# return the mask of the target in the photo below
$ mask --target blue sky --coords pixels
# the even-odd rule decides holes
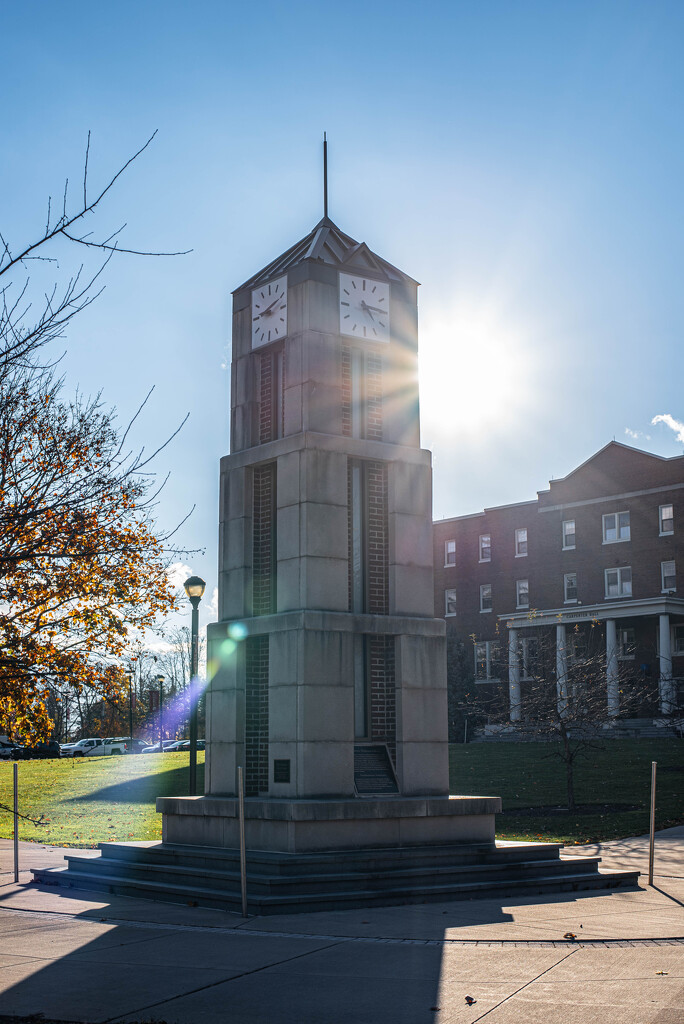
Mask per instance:
[[[306,233],[321,216],[321,137],[326,129],[330,143],[330,214],[340,227],[419,280],[424,445],[434,450],[436,517],[530,498],[553,476],[563,476],[614,437],[665,456],[682,454],[677,428],[650,421],[661,414],[683,422],[682,128],[684,5],[680,2],[453,1],[449,2],[235,3],[120,0],[114,5],[34,1],[1,5],[4,64],[0,228],[15,246],[41,231],[47,194],[61,195],[65,176],[78,188],[87,133],[92,131],[90,177],[95,188],[158,128],[155,142],[126,175],[97,217],[104,229],[128,223],[122,241],[131,247],[194,251],[173,259],[118,258],[106,271],[106,292],[70,329],[63,364],[69,387],[97,393],[126,420],[152,386],[156,388],[135,435],[139,444],[154,448],[188,412],[190,421],[159,461],[159,473],[172,470],[158,512],[167,527],[197,503],[180,541],[207,550],[190,567],[215,586],[218,459],[228,451],[230,291]],[[77,264],[62,253],[61,273]]]

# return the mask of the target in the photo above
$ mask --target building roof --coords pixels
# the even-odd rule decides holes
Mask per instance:
[[[327,217],[323,217],[310,233],[240,286],[236,291],[257,286],[285,273],[291,268],[307,260],[312,260],[342,268],[373,271],[382,274],[387,280],[417,282],[370,250],[366,243],[357,241],[344,233]]]

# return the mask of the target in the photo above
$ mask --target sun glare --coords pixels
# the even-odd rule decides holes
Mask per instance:
[[[473,433],[484,439],[487,435],[506,431],[530,403],[534,370],[531,347],[523,333],[486,310],[466,310],[461,306],[448,311],[440,310],[423,318],[420,334],[420,381],[421,415],[425,444],[434,439]]]

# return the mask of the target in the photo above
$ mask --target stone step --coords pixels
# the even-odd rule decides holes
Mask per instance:
[[[397,867],[405,869],[419,867],[426,871],[441,865],[447,866],[513,862],[521,860],[559,860],[562,843],[547,843],[510,842],[497,845],[490,843],[467,844],[427,847],[375,848],[361,850],[292,854],[248,850],[247,857],[250,870],[278,875],[291,875],[300,876],[305,873],[332,871],[336,873],[356,873],[360,871],[387,871]],[[114,842],[98,844],[103,857],[124,861],[152,863],[163,865],[170,863],[182,864],[197,871],[212,870],[239,870],[239,854],[237,850],[163,843],[150,844],[146,846]]]
[[[248,884],[252,893],[269,895],[331,893],[350,889],[379,891],[424,884],[446,884],[452,882],[522,880],[542,874],[547,876],[568,874],[570,863],[558,859],[541,862],[537,860],[463,865],[443,865],[427,870],[423,867],[398,867],[373,871],[345,872],[304,872],[300,876],[272,874],[258,870],[248,861]],[[188,865],[148,863],[131,860],[118,860],[110,856],[95,859],[68,856],[69,869],[97,877],[101,874],[126,879],[146,880],[150,879],[183,887],[195,885],[199,877],[214,889],[224,892],[236,891],[240,885],[239,867],[221,871],[204,868],[197,871]],[[596,873],[600,858],[582,858],[572,862],[573,874]]]
[[[574,863],[565,874],[543,874],[519,880],[487,880],[401,886],[379,891],[363,889],[330,893],[309,893],[283,896],[261,895],[248,891],[248,911],[253,914],[282,914],[430,902],[460,899],[531,895],[636,886],[639,872],[610,872],[606,873],[575,871]],[[140,880],[102,873],[98,876],[70,868],[33,869],[36,882],[128,896],[195,905],[240,912],[240,893],[221,892],[204,886],[181,885],[148,879]]]

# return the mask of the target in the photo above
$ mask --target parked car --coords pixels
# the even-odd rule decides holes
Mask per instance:
[[[141,753],[153,753],[160,752],[160,746],[158,741],[157,743],[143,748]],[[168,740],[163,741],[163,747],[165,753],[170,746],[174,745],[178,741]]]
[[[181,746],[177,749],[186,750],[190,749],[190,740],[186,740],[181,742]],[[196,750],[205,750],[205,741],[198,739],[196,745]]]
[[[13,751],[23,749],[22,745],[15,744],[7,740],[0,740],[0,759],[13,759]]]
[[[61,756],[60,746],[57,740],[52,740],[48,742],[41,742],[32,746],[13,746],[10,755],[13,760],[44,759],[57,758]]]
[[[102,745],[105,741],[101,738],[85,738],[75,742],[69,743],[61,745],[61,756],[68,757],[82,756],[91,750]]]

